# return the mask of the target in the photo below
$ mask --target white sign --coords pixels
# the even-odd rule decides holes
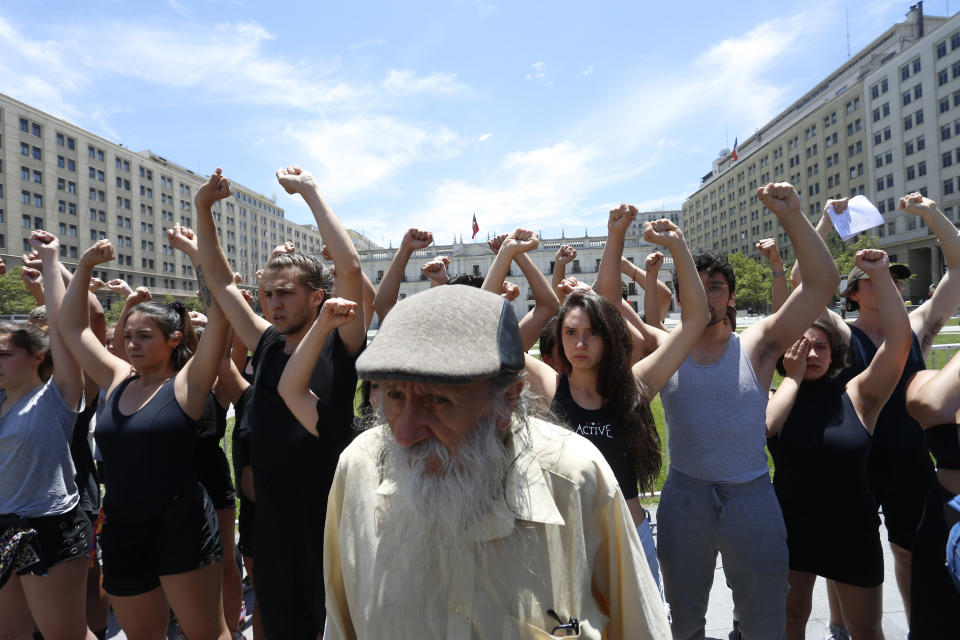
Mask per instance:
[[[858,195],[848,200],[847,209],[842,213],[837,213],[832,204],[828,207],[827,212],[841,238],[845,241],[857,234],[874,227],[884,224],[883,217],[874,205],[863,195]]]

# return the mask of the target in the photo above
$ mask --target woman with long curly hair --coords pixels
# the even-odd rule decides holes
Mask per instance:
[[[655,350],[635,364],[631,363],[632,341],[625,322],[612,304],[592,291],[579,289],[570,294],[559,311],[556,332],[559,358],[569,373],[560,374],[536,358],[526,356],[527,379],[534,391],[551,401],[551,412],[560,420],[596,445],[612,468],[636,525],[653,576],[659,586],[659,570],[648,517],[639,502],[639,492],[652,490],[662,464],[660,442],[649,403],[685,359],[709,318],[704,290],[692,258],[679,228],[667,219],[646,224],[645,239],[670,248],[674,258],[684,300],[681,326],[669,335]],[[626,227],[635,215],[616,215],[612,212],[612,224]]]

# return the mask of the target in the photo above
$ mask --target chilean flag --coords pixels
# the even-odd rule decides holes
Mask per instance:
[[[476,234],[479,232],[479,225],[478,225],[475,213],[473,214],[472,227],[472,239],[475,239]]]
[[[735,138],[735,143],[734,141],[733,149],[731,155],[734,162],[738,160],[737,147],[738,138]]]

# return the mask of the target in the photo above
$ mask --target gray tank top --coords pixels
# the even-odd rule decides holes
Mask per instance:
[[[732,332],[722,358],[708,366],[697,364],[688,356],[660,393],[669,433],[668,438],[671,467],[684,474],[709,482],[746,483],[768,473],[765,431],[765,415],[768,398],[767,390],[761,387],[737,335]]]

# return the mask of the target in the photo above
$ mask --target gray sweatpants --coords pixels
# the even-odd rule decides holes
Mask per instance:
[[[657,513],[659,535],[657,547],[665,596],[672,612],[672,632],[674,640],[699,640],[705,637],[705,616],[715,571],[717,552],[721,554],[725,577],[733,592],[733,599],[745,640],[777,640],[785,638],[785,606],[788,587],[788,553],[784,520],[769,477],[765,476],[743,484],[713,483],[696,479],[671,469],[662,491]]]

